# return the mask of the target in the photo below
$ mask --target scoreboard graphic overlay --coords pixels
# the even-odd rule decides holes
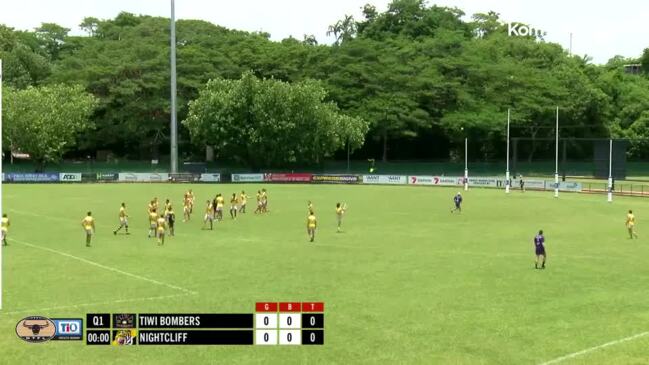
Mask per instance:
[[[184,314],[174,313],[90,313],[86,315],[86,345],[112,345],[117,346],[136,345],[140,346],[147,345],[324,345],[324,302],[256,302],[255,313],[188,313]]]

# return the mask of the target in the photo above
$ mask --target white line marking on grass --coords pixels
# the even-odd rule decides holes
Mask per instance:
[[[40,313],[55,310],[76,308],[91,307],[101,305],[111,305],[115,304],[142,301],[154,301],[158,300],[176,298],[189,296],[194,294],[187,293],[182,294],[178,294],[162,296],[135,298],[121,299],[109,301],[101,302],[79,304],[65,305],[51,307],[25,310],[21,310],[6,312],[0,312],[0,316],[5,315],[25,313]]]
[[[152,283],[158,285],[163,286],[184,292],[190,294],[197,294],[197,292],[174,285],[162,282],[157,280],[134,274],[115,268],[104,265],[79,257],[60,251],[19,240],[15,239],[11,239],[11,241],[20,244],[34,248],[50,252],[76,260],[80,261],[93,266],[134,278]]]
[[[592,352],[611,346],[630,341],[649,335],[649,331],[634,335],[617,340],[583,350],[560,357],[540,364],[541,365],[549,365],[554,364],[570,359]]]

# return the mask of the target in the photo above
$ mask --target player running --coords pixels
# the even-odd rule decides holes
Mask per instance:
[[[262,210],[260,210],[264,213],[268,212],[267,206],[268,204],[268,195],[266,189],[264,189],[266,188],[262,189],[261,194]]]
[[[125,228],[125,232],[127,235],[129,234],[128,229],[128,215],[126,211],[126,207],[124,201],[121,205],[118,216],[119,218],[120,223],[119,227],[115,230],[113,231],[114,235],[123,228]]]
[[[536,256],[535,269],[545,269],[546,253],[544,245],[545,240],[543,234],[543,230],[540,230],[538,234],[534,238],[535,252]],[[539,263],[542,265],[539,267]]]
[[[2,216],[0,226],[0,237],[3,246],[7,246],[8,245],[7,240],[8,228],[9,230],[10,223],[9,219],[6,213],[5,212]]]
[[[158,216],[156,209],[153,209],[149,214],[149,219],[150,227],[148,235],[148,238],[154,237],[156,233]]]
[[[317,226],[317,220],[314,211],[310,211],[308,216],[307,219],[307,231],[308,235],[310,238],[310,242],[314,242],[315,237],[315,233]]]
[[[262,194],[260,190],[259,189],[256,195],[257,208],[256,209],[254,212],[255,214],[263,212],[262,211]]]
[[[94,233],[95,229],[95,222],[91,212],[89,210],[86,217],[82,220],[81,225],[85,231],[86,235],[86,247],[90,247],[91,239]]]
[[[205,229],[206,223],[209,222],[210,228],[210,230],[213,230],[214,211],[213,207],[213,203],[209,200],[207,200],[206,203],[205,213],[204,217],[204,221],[202,229]]]
[[[156,236],[158,241],[158,245],[164,245],[165,235],[166,226],[167,222],[164,216],[161,216],[157,218],[156,225]]]
[[[632,211],[633,210],[629,210],[627,216],[626,221],[626,225],[629,235],[629,239],[638,238],[638,236],[634,228],[635,226],[635,217]]]
[[[463,199],[460,192],[459,192],[454,196],[453,201],[454,199],[455,208],[451,209],[451,213],[458,211],[460,214],[461,212],[461,206]]]
[[[346,203],[340,204],[342,203],[337,203],[336,206],[337,226],[337,232],[339,233],[341,232],[341,228],[343,216],[347,208]]]
[[[247,199],[251,198],[250,197],[246,195],[245,191],[241,191],[240,198],[240,207],[239,212],[245,214],[246,212]]]
[[[230,214],[232,219],[236,219],[237,214],[239,207],[239,201],[237,196],[236,193],[233,193],[231,198],[230,205],[231,203],[230,210]]]

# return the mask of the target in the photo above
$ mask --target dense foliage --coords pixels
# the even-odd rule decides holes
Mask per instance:
[[[178,119],[187,121],[180,128],[180,156],[203,158],[205,143],[217,147],[218,157],[253,164],[279,165],[296,162],[311,163],[345,151],[346,143],[337,131],[326,131],[336,141],[317,153],[278,149],[276,154],[253,157],[247,145],[232,147],[235,142],[224,135],[216,140],[191,128],[202,123],[222,123],[235,106],[266,113],[280,123],[290,123],[273,109],[265,110],[274,93],[308,89],[314,93],[309,107],[323,103],[338,117],[357,124],[360,119],[370,123],[364,145],[353,153],[356,158],[448,158],[457,153],[465,136],[478,141],[471,155],[486,158],[503,158],[506,109],[512,108],[513,135],[540,138],[552,136],[555,106],[560,106],[563,137],[635,137],[631,153],[647,158],[649,147],[639,139],[649,138],[649,49],[637,60],[615,56],[606,65],[595,65],[586,57],[571,56],[560,46],[535,37],[508,37],[506,26],[496,13],[476,14],[467,22],[461,10],[428,5],[422,0],[394,0],[384,13],[367,4],[359,21],[348,15],[328,28],[337,41],[332,45],[318,45],[314,37],[306,34],[303,40],[289,38],[277,43],[269,40],[269,34],[230,30],[203,21],[187,20],[177,21]],[[85,154],[107,149],[130,158],[154,158],[169,151],[169,19],[121,13],[114,20],[83,19],[81,26],[88,36],[70,36],[65,28],[47,22],[33,32],[23,32],[0,26],[0,56],[5,62],[5,82],[18,90],[37,85],[80,84],[100,101],[91,118],[95,128],[86,132],[79,147],[72,153]],[[228,99],[231,89],[249,81],[260,87],[255,96],[257,104],[241,106]],[[208,99],[223,114],[199,120],[198,108]],[[292,136],[298,141],[312,141],[311,128],[304,128]],[[642,74],[625,74],[624,64],[641,63]],[[337,125],[325,117],[317,128],[332,128]],[[232,135],[241,143],[252,143],[249,136]],[[247,81],[233,82],[250,70]],[[227,123],[239,123],[233,116]],[[289,104],[272,107],[290,108]],[[191,104],[196,112],[189,115]],[[278,81],[296,84],[291,87]]]

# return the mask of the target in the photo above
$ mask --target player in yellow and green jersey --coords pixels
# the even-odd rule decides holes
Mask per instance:
[[[163,245],[164,243],[166,226],[167,222],[165,218],[166,217],[161,216],[157,218],[156,225],[156,234],[158,241],[158,245]]]
[[[9,219],[6,213],[2,215],[0,226],[0,236],[3,246],[7,246],[7,236],[10,223]]]
[[[156,233],[158,215],[155,208],[149,214],[149,219],[150,227],[148,235],[148,238],[154,237]]]
[[[310,238],[310,242],[314,242],[315,237],[315,233],[317,226],[317,220],[315,215],[313,211],[310,211],[308,216],[307,219],[307,231],[308,235]]]
[[[337,220],[337,232],[341,232],[341,228],[343,216],[346,211],[346,203],[340,204],[342,203],[337,203],[336,206],[336,211],[335,209]]]
[[[236,219],[237,214],[239,207],[239,201],[237,196],[236,193],[233,193],[231,199],[230,204],[231,202],[230,213],[232,219]]]
[[[94,235],[95,227],[95,222],[91,212],[89,210],[86,217],[82,220],[81,225],[83,228],[86,234],[86,247],[90,247],[91,240],[93,233]]]
[[[128,229],[128,215],[126,211],[126,207],[124,202],[123,202],[120,207],[118,216],[119,218],[120,223],[119,227],[115,230],[113,231],[114,235],[123,228],[125,228],[125,232],[127,235],[129,234]]]
[[[268,203],[268,195],[266,189],[262,189],[261,193],[261,197],[262,207],[261,211],[264,213],[268,212],[268,207],[267,209]]]
[[[262,207],[262,195],[260,190],[257,191],[256,198],[257,206],[255,211],[254,212],[255,214],[260,213],[261,213]]]
[[[240,207],[239,212],[245,214],[246,212],[247,199],[249,199],[249,196],[246,195],[245,191],[241,191],[240,198],[239,196],[240,202]]]
[[[209,200],[207,200],[206,203],[205,213],[204,217],[204,221],[202,229],[205,229],[206,223],[209,222],[210,228],[210,230],[213,230],[213,228],[214,212],[213,203]]]
[[[631,209],[630,211],[629,209],[626,220],[626,225],[629,235],[631,239],[635,238],[639,238],[635,230],[635,217]]]
[[[216,216],[215,218],[220,221],[223,217],[223,212],[224,200],[223,196],[219,193],[215,198],[216,204],[215,211],[216,209]]]

